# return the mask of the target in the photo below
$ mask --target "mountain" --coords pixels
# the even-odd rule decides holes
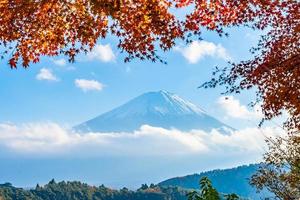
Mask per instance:
[[[225,124],[210,116],[204,111],[192,103],[181,98],[177,95],[166,91],[160,91],[156,92],[149,92],[141,95],[131,100],[123,105],[75,127],[75,130],[82,132],[127,132],[137,130],[142,126],[146,124],[152,126],[166,128],[168,129],[173,128],[185,131],[196,129],[200,129],[206,131],[210,131],[213,129],[217,129],[224,132],[233,129]]]
[[[224,193],[234,193],[240,196],[245,197],[252,199],[260,199],[263,197],[272,196],[267,191],[263,191],[260,193],[256,193],[256,189],[249,184],[249,180],[254,173],[255,173],[259,166],[259,164],[253,164],[249,165],[240,166],[235,168],[221,170],[219,169],[186,176],[172,178],[161,182],[158,185],[162,187],[173,187],[178,186],[187,189],[199,189],[199,180],[203,177],[207,177],[211,180],[213,185],[219,192]]]

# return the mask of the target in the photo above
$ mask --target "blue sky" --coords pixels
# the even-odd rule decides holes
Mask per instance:
[[[11,182],[18,186],[32,186],[38,183],[45,183],[52,178],[59,180],[79,180],[93,184],[104,184],[114,187],[124,186],[137,187],[142,183],[157,182],[167,178],[218,168],[234,167],[238,165],[259,162],[265,149],[264,137],[282,134],[282,130],[267,126],[262,129],[257,128],[261,113],[247,106],[254,98],[253,91],[247,91],[238,96],[230,96],[226,101],[221,94],[224,88],[210,89],[197,89],[197,87],[210,78],[214,66],[226,66],[228,59],[237,62],[251,57],[249,49],[257,43],[259,33],[246,28],[229,30],[230,38],[221,38],[212,33],[204,32],[203,37],[204,41],[195,41],[188,46],[178,41],[176,47],[169,52],[160,54],[168,63],[167,65],[136,60],[126,64],[122,61],[124,57],[116,47],[116,38],[109,38],[99,42],[95,50],[88,55],[80,55],[74,64],[68,63],[65,57],[43,58],[40,63],[32,65],[27,70],[20,67],[16,70],[11,70],[3,60],[0,70],[0,163],[0,182]],[[229,135],[224,135],[215,131],[207,133],[200,130],[189,132],[174,131],[156,127],[144,126],[132,133],[96,133],[80,134],[72,132],[71,127],[112,109],[143,93],[157,90],[165,90],[175,93],[197,105],[213,116],[238,130]]]
[[[220,38],[216,34],[205,32],[203,36],[204,44],[195,43],[193,47],[189,47],[179,41],[176,47],[168,53],[159,53],[168,63],[167,65],[136,60],[129,63],[123,63],[124,56],[116,48],[116,38],[111,38],[99,41],[97,49],[92,55],[80,55],[74,64],[68,63],[65,57],[43,58],[39,64],[31,65],[28,70],[20,67],[16,70],[12,70],[3,62],[0,71],[1,88],[0,86],[1,102],[0,107],[1,113],[0,122],[24,123],[40,121],[49,121],[72,126],[105,112],[145,92],[163,89],[175,93],[189,100],[198,105],[209,113],[231,125],[237,126],[235,122],[224,118],[224,114],[216,104],[223,88],[205,90],[196,88],[202,83],[209,79],[214,65],[227,66],[226,60],[238,61],[250,57],[249,49],[256,44],[259,34],[247,28],[229,30],[230,38]],[[93,80],[98,82],[95,87],[88,90],[77,87],[79,83],[83,84],[82,79],[89,81]],[[249,91],[237,97],[243,105],[247,105],[254,97]],[[237,128],[242,128],[248,125],[244,120]],[[85,84],[92,84],[90,81]]]

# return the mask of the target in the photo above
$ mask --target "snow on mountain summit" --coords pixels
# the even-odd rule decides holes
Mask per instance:
[[[154,113],[162,115],[175,115],[196,114],[200,114],[205,112],[190,102],[184,100],[178,96],[169,92],[162,90],[158,92],[149,92],[142,95],[132,100],[123,106],[119,109],[115,109],[110,115],[134,115],[139,114],[143,115],[151,113]]]
[[[196,113],[200,114],[205,113],[205,112],[195,105],[190,102],[183,99],[177,95],[163,90],[158,92],[160,94],[164,97],[165,102],[168,102],[171,109],[171,110],[175,111],[179,114],[187,114]],[[148,94],[150,94],[149,92]]]
[[[186,130],[201,129],[205,131],[209,131],[215,129],[231,128],[214,118],[210,116],[197,106],[183,99],[177,95],[163,90],[156,92],[147,92],[131,100],[123,105],[75,127],[75,129],[84,132],[117,132],[121,131],[124,132],[138,130],[143,125],[147,125],[165,128],[173,128],[186,131]]]

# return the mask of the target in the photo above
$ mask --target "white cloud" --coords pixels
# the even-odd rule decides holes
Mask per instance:
[[[93,91],[91,90],[101,91],[104,87],[105,86],[101,83],[95,80],[78,79],[77,80],[76,78],[75,83],[76,86],[84,91]]]
[[[57,81],[58,81],[58,78],[53,74],[51,70],[46,68],[42,68],[36,76],[36,79],[39,80]]]
[[[96,45],[92,51],[87,54],[88,59],[91,60],[99,60],[103,62],[110,62],[115,60],[116,58],[116,57],[110,45],[110,44],[103,45],[99,44],[100,45]]]
[[[223,108],[226,113],[226,115],[234,118],[245,119],[259,119],[263,118],[263,116],[260,105],[255,105],[251,111],[244,105],[241,105],[240,101],[232,96],[224,96],[219,98],[217,103]]]
[[[175,50],[181,52],[181,53],[188,61],[190,63],[194,64],[198,62],[202,59],[208,56],[226,60],[230,60],[230,57],[226,49],[220,44],[216,44],[212,42],[204,41],[194,41],[186,47],[176,47]]]
[[[71,71],[72,70],[76,70],[76,68],[74,66],[70,65],[67,66],[67,64],[68,64],[66,60],[62,58],[63,59],[52,60],[52,62],[56,65],[60,67],[60,69]]]
[[[60,66],[65,66],[67,63],[65,59],[56,59],[58,60],[53,60],[54,64]]]
[[[254,128],[248,128],[225,135],[215,130],[211,132],[206,132],[199,130],[195,130],[188,132],[184,132],[177,130],[172,130],[144,125],[138,130],[131,133],[97,133],[93,132],[85,133],[77,133],[54,123],[40,123],[17,125],[15,124],[0,124],[0,149],[5,149],[17,154],[40,155],[46,156],[51,155],[95,156],[108,155],[124,155],[143,156],[150,155],[154,156],[169,155],[196,155],[194,154],[209,156],[249,156],[252,158],[260,159],[265,147],[265,137],[270,137],[282,134],[282,130],[273,128],[266,128],[262,129]]]

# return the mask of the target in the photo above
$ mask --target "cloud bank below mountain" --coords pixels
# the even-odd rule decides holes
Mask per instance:
[[[110,155],[125,156],[166,156],[189,155],[203,155],[220,156],[224,155],[229,156],[248,156],[259,159],[264,151],[266,137],[274,137],[283,134],[282,130],[270,127],[260,128],[247,128],[237,131],[233,131],[229,134],[225,135],[215,130],[208,132],[200,130],[194,130],[187,132],[143,125],[140,129],[133,132],[100,133],[96,132],[78,133],[54,123],[35,123],[19,125],[7,123],[0,124],[0,149],[4,150],[11,155],[23,155],[31,157],[63,156],[71,156],[78,157]]]

